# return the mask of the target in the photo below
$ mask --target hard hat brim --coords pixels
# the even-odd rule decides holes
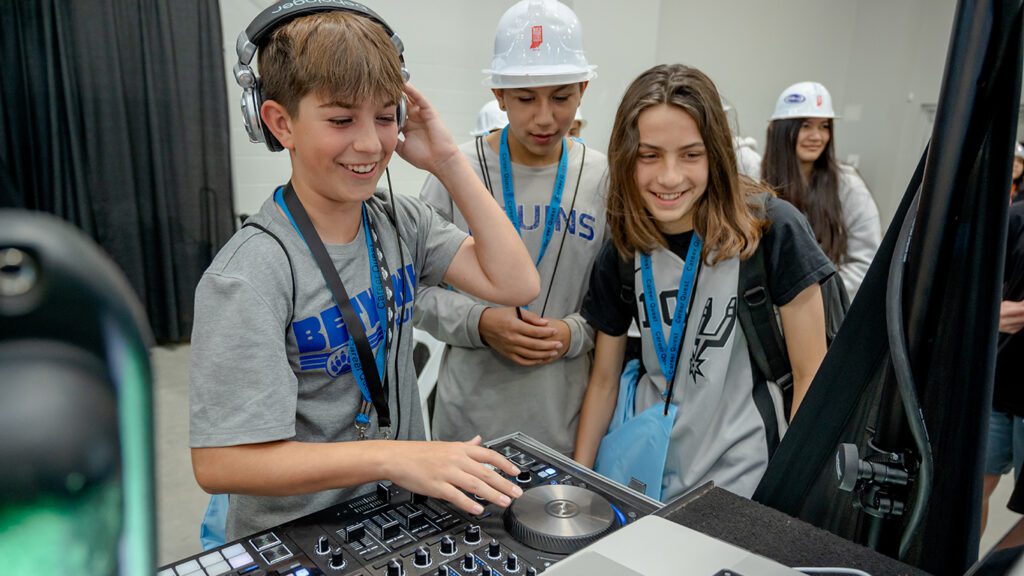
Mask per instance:
[[[495,89],[528,88],[574,84],[591,80],[597,77],[596,66],[588,66],[587,70],[577,70],[566,72],[548,74],[526,73],[521,74],[509,73],[507,68],[504,73],[499,74],[492,70],[484,70],[483,72],[489,75],[482,80],[482,84],[486,87]]]
[[[799,118],[814,118],[837,119],[841,119],[842,117],[836,114],[818,113],[811,113],[807,114],[802,113],[798,114],[789,114],[773,115],[770,117],[770,121]]]

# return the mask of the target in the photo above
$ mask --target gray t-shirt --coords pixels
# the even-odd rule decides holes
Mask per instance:
[[[672,429],[662,485],[662,498],[666,501],[711,479],[720,487],[745,497],[752,495],[785,428],[781,395],[775,383],[769,383],[751,362],[747,339],[737,315],[740,259],[732,258],[711,265],[705,262],[698,275],[675,374],[672,401],[679,409]],[[633,315],[638,313],[644,373],[638,383],[635,408],[637,413],[662,402],[669,383],[660,366],[647,311],[639,260],[634,261],[632,278],[622,279],[618,253],[609,242],[598,258],[582,314],[599,330],[611,335],[624,335]],[[770,226],[761,240],[771,301],[779,307],[787,304],[807,287],[824,281],[836,271],[817,243],[805,218],[790,203],[770,197],[765,205]],[[669,249],[658,249],[651,255],[654,285],[657,291],[663,336],[667,341],[678,302],[678,289],[692,232],[667,237]],[[632,283],[634,302],[623,301],[623,281]]]
[[[439,372],[436,403],[432,423],[433,438],[444,440],[466,440],[478,433],[486,440],[521,430],[560,452],[571,454],[591,361],[593,331],[578,313],[586,292],[590,271],[604,241],[606,225],[607,160],[603,153],[592,150],[577,142],[569,151],[567,171],[559,218],[539,268],[541,291],[528,309],[536,314],[565,321],[570,330],[570,346],[565,355],[555,362],[535,367],[522,367],[488,347],[479,335],[479,317],[490,304],[451,290],[428,288],[423,291],[416,310],[416,325],[447,345]],[[534,262],[539,254],[558,164],[536,167],[515,164],[511,165],[523,241]],[[473,140],[460,148],[483,180],[490,180],[497,203],[504,205],[498,155],[485,142],[483,158],[478,156]],[[466,230],[465,217],[452,205],[445,189],[437,179],[430,177],[425,183],[420,195],[447,220]]]
[[[274,238],[251,226],[243,227],[226,243],[197,286],[190,377],[190,443],[192,447],[218,447],[288,440],[304,442],[337,442],[357,439],[353,422],[362,398],[348,361],[348,331],[309,249],[270,197],[250,221],[263,226],[283,242],[292,265]],[[395,196],[395,209],[402,247],[400,254],[386,196],[380,192],[365,203],[391,269],[398,325],[387,360],[392,431],[397,439],[423,439],[424,433],[412,357],[413,341],[410,319],[416,287],[440,283],[450,263],[466,236],[416,198]],[[228,541],[324,508],[355,495],[366,487],[356,487],[285,497],[231,495],[227,529]],[[382,328],[372,296],[366,244],[361,227],[351,244],[326,246],[375,350],[382,344]],[[377,435],[375,414],[371,414],[370,438]]]

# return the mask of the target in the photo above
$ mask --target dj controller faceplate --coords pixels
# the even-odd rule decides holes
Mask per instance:
[[[662,504],[603,477],[519,432],[486,443],[518,466],[523,474],[509,478],[525,491],[507,510],[481,500],[485,512],[474,517],[443,501],[427,498],[383,482],[373,491],[299,519],[162,567],[157,576],[218,576],[222,574],[245,576],[526,576],[542,572],[550,565],[621,527],[657,510]]]

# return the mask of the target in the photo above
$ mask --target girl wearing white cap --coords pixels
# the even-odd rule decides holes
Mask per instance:
[[[880,244],[881,238],[878,209],[864,182],[853,168],[837,164],[834,151],[834,113],[831,96],[824,86],[815,82],[801,82],[788,87],[779,97],[767,131],[765,152],[762,165],[762,179],[806,216],[824,252],[836,264],[850,298],[854,297]]]

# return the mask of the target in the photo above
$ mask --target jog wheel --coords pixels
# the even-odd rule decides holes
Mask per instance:
[[[518,541],[534,549],[554,554],[570,554],[601,538],[616,527],[615,515],[610,503],[603,497],[589,490],[570,485],[544,485],[529,489],[506,509],[504,516],[504,527]]]

